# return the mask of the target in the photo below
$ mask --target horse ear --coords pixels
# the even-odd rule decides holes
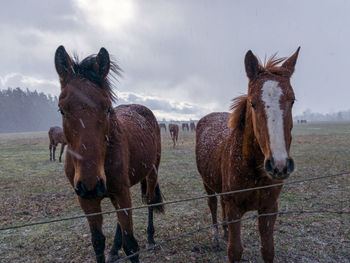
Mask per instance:
[[[258,60],[251,50],[250,50],[246,53],[245,58],[245,67],[246,73],[249,79],[251,80],[253,79],[259,74],[260,70],[260,66]]]
[[[102,47],[99,52],[95,59],[94,68],[95,72],[104,77],[104,79],[107,75],[109,71],[110,67],[110,59],[108,51],[104,48]]]
[[[290,77],[294,72],[295,66],[298,56],[300,49],[300,47],[299,46],[295,53],[282,64],[282,67],[286,69],[290,72]]]
[[[71,58],[70,57],[67,53],[64,47],[62,45],[58,47],[55,53],[55,64],[56,70],[60,78],[60,81],[64,80],[67,76],[73,73],[72,64]]]

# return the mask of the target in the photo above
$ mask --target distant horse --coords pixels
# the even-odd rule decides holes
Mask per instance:
[[[55,153],[58,143],[61,143],[61,149],[59,158],[59,162],[61,162],[61,157],[63,153],[66,143],[63,133],[63,131],[61,127],[56,126],[50,128],[48,134],[50,142],[49,146],[50,154],[50,161],[55,161]]]
[[[185,128],[188,132],[189,131],[189,127],[187,123],[182,123],[182,131],[185,131]]]
[[[293,124],[292,115],[292,108],[295,98],[290,82],[295,66],[300,48],[288,59],[278,59],[273,56],[263,67],[252,52],[248,51],[245,57],[245,68],[249,80],[248,94],[235,98],[231,107],[232,113],[212,113],[204,117],[198,122],[196,130],[196,161],[198,170],[202,178],[206,192],[211,194],[274,184],[283,182],[294,171],[294,162],[289,153],[292,138],[291,133]],[[224,196],[221,200],[223,220],[228,222],[240,219],[246,211],[257,210],[259,214],[278,212],[278,199],[282,186],[259,190]],[[274,247],[273,234],[276,215],[259,217],[259,228],[261,239],[261,252],[265,262],[274,262]],[[227,234],[227,226],[224,226],[224,236],[228,237],[228,257],[230,262],[238,262],[241,258],[243,250],[240,235],[240,226],[242,225],[238,222],[229,224]],[[207,202],[211,212],[213,225],[217,223],[217,197],[210,197]],[[214,230],[214,244],[219,247],[218,236],[218,226]]]
[[[178,139],[179,130],[179,126],[176,124],[169,124],[169,131],[173,142],[173,146],[174,148]]]
[[[194,132],[196,128],[195,123],[193,122],[190,123],[190,128],[191,132]]]
[[[157,179],[161,152],[161,140],[159,127],[154,114],[147,108],[137,104],[119,106],[113,109],[112,102],[115,98],[110,82],[111,75],[109,71],[120,74],[120,69],[117,64],[111,61],[107,49],[101,48],[98,54],[86,58],[81,62],[69,56],[63,46],[59,46],[55,54],[55,64],[61,85],[61,92],[59,98],[59,106],[62,116],[63,130],[68,146],[65,167],[65,173],[76,193],[81,207],[86,214],[101,213],[101,200],[108,196],[116,209],[128,208],[132,206],[130,192],[130,187],[141,181],[142,199],[149,204],[162,203],[162,196]],[[118,258],[118,252],[122,246],[127,256],[139,251],[138,243],[134,236],[133,231],[132,211],[117,212],[118,221],[114,243],[109,256],[109,263]],[[98,263],[105,263],[105,238],[102,232],[102,214],[87,217],[91,232],[92,243]],[[148,209],[148,244],[154,244],[153,210],[164,212],[163,204]],[[131,257],[131,262],[139,262],[139,255]]]
[[[159,124],[160,130],[162,130],[162,128],[163,128],[165,132],[167,131],[166,124],[162,123]]]

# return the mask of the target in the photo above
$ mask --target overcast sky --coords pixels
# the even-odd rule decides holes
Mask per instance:
[[[263,1],[202,1],[161,1],[146,1],[48,0],[12,0],[2,4],[0,11],[0,51],[1,55],[0,72],[0,89],[11,87],[19,87],[39,90],[57,96],[60,91],[57,75],[53,64],[55,49],[62,44],[71,55],[74,51],[82,58],[88,55],[97,53],[102,46],[112,54],[124,71],[124,76],[117,85],[118,103],[139,103],[150,107],[159,119],[197,119],[212,111],[227,111],[232,98],[246,93],[248,83],[244,69],[244,55],[250,49],[263,60],[276,52],[283,57],[292,55],[299,45],[301,49],[292,82],[297,100],[293,114],[299,114],[307,109],[323,113],[349,109],[350,90],[348,78],[350,74],[350,1],[342,0],[321,1],[317,0]]]

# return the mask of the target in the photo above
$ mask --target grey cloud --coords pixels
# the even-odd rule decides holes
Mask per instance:
[[[0,42],[0,49],[3,53],[0,68],[0,77],[16,72],[39,79],[57,79],[53,63],[53,55],[58,45],[64,44],[69,52],[76,51],[83,56],[98,52],[101,46],[106,47],[117,59],[124,71],[124,77],[117,86],[119,91],[137,94],[146,94],[148,99],[144,100],[136,96],[127,100],[146,104],[158,111],[178,112],[182,114],[204,114],[214,110],[219,111],[227,110],[232,98],[247,92],[247,81],[243,62],[246,51],[250,49],[262,59],[278,51],[280,56],[290,56],[300,44],[302,48],[292,82],[297,99],[294,111],[299,114],[309,107],[314,111],[344,110],[348,109],[347,68],[348,55],[345,51],[349,47],[350,19],[346,12],[350,4],[338,0],[330,2],[302,1],[256,1],[252,2],[222,1],[215,3],[211,1],[180,1],[134,1],[136,16],[123,26],[121,30],[106,31],[97,24],[88,23],[88,18],[74,1],[54,1],[54,4],[42,1],[17,1],[8,3],[0,12],[0,33],[5,41]],[[58,90],[53,86],[47,85],[46,89],[57,96]],[[115,10],[115,17],[119,17],[118,10]],[[191,106],[183,106],[187,101]],[[314,5],[318,6],[316,13]],[[38,85],[41,90],[45,87]]]

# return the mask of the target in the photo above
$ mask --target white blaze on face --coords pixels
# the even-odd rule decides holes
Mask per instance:
[[[277,168],[281,169],[285,166],[286,162],[286,158],[288,157],[285,144],[284,129],[283,116],[283,112],[280,107],[280,100],[282,93],[282,89],[277,85],[280,84],[276,81],[269,80],[264,83],[262,90],[262,100],[265,105],[265,110],[267,118],[267,124],[270,141],[270,147],[273,159]]]

